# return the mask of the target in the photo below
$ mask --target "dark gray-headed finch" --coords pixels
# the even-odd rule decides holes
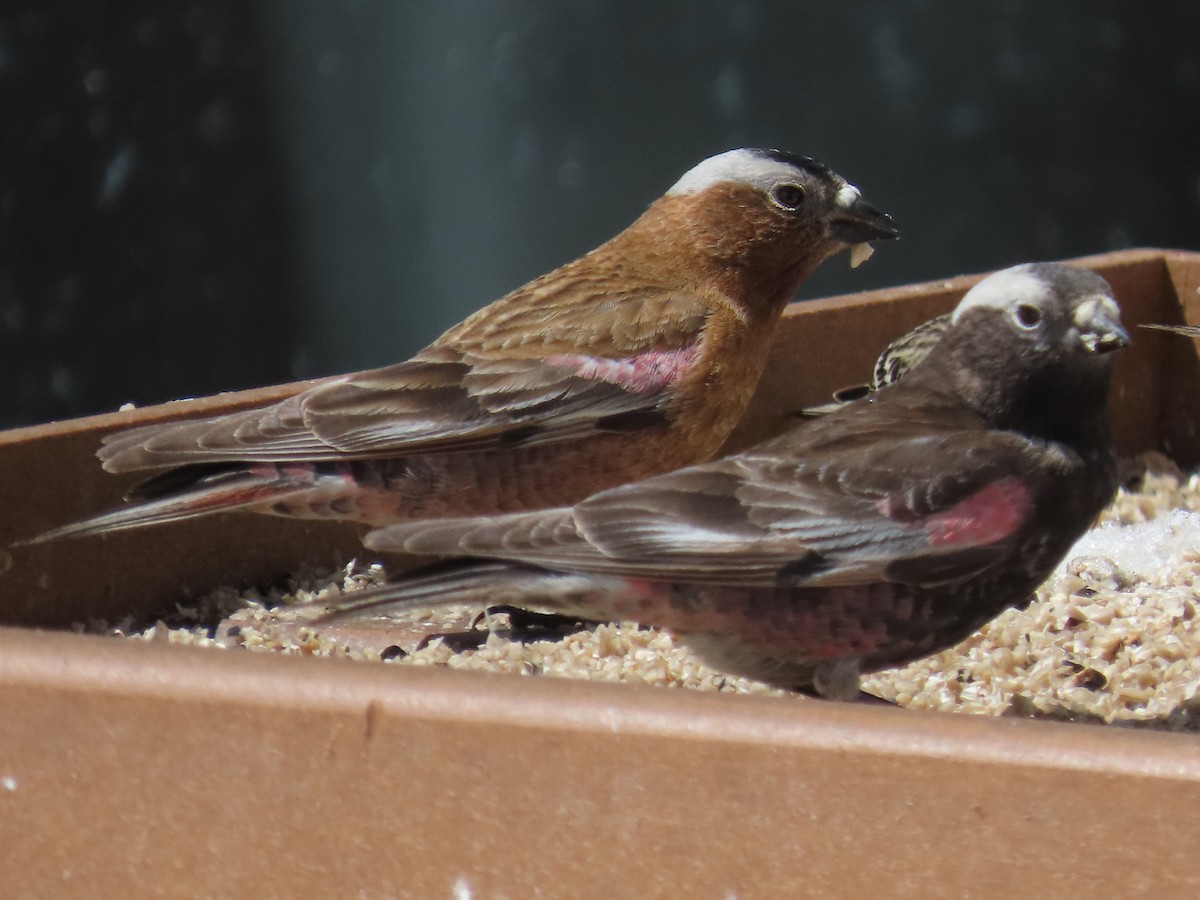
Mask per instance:
[[[325,381],[273,406],[211,418],[137,428],[108,436],[98,454],[106,471],[147,473],[149,479],[131,493],[126,507],[45,534],[34,540],[122,529],[238,508],[284,516],[341,519],[379,525],[408,519],[532,509],[571,503],[603,488],[711,458],[740,418],[761,374],[774,328],[784,306],[805,278],[827,257],[850,246],[854,263],[870,249],[866,242],[898,236],[892,219],[865,201],[857,189],[818,161],[773,150],[737,149],[709,158],[690,170],[627,229],[590,253],[519,288],[452,328],[405,363]]]
[[[535,605],[591,619],[626,620],[672,629],[720,669],[828,697],[856,697],[860,673],[897,665],[956,643],[1007,607],[1025,602],[1115,494],[1117,479],[1107,409],[1113,351],[1129,343],[1108,284],[1094,273],[1060,264],[1027,264],[999,272],[978,283],[956,306],[942,338],[906,376],[869,397],[735,455],[603,491],[569,508],[399,524],[369,533],[365,542],[372,549],[459,557],[342,602],[332,617],[453,602]]]

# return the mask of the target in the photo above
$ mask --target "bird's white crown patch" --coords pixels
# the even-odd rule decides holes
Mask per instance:
[[[722,153],[704,160],[685,173],[667,192],[667,196],[697,193],[718,184],[731,183],[744,184],[766,192],[781,183],[797,179],[802,173],[792,164],[765,156],[753,149],[739,148]],[[842,202],[842,194],[851,190],[856,198],[859,191],[847,184],[839,193],[837,201]]]

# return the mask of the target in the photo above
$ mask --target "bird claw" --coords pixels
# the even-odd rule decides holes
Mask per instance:
[[[880,706],[899,707],[897,703],[864,690],[860,689],[854,695],[833,697],[822,694],[813,684],[806,684],[792,688],[795,692],[806,697],[828,701],[831,700]]]
[[[858,702],[877,706],[880,705],[899,708],[899,704],[895,702],[871,693],[865,690],[860,690],[857,696],[852,702]]]
[[[519,607],[504,605],[495,605],[486,608],[472,619],[468,628],[462,631],[430,633],[421,638],[411,652],[418,652],[439,639],[454,653],[480,649],[492,633],[502,634],[510,640],[523,643],[547,639],[557,639],[571,633],[593,627],[600,623],[579,617],[552,613],[535,613]],[[505,615],[509,618],[507,628],[491,628],[490,623],[492,615]]]
[[[489,632],[483,629],[476,629],[472,622],[472,628],[465,631],[431,633],[424,635],[410,652],[414,654],[424,649],[437,640],[441,640],[445,646],[453,652],[458,653],[468,650],[477,650],[486,642]]]
[[[481,622],[489,621],[492,615],[506,615],[508,619],[508,627],[505,631],[506,636],[513,640],[524,642],[538,640],[548,637],[560,637],[567,633],[588,629],[602,623],[580,617],[554,613],[536,613],[520,607],[505,605],[493,605],[483,610],[471,623],[471,628],[477,628]]]

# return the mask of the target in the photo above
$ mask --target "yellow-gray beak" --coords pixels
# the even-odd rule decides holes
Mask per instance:
[[[1123,348],[1131,343],[1131,338],[1120,322],[1118,306],[1110,297],[1099,297],[1087,301],[1076,308],[1074,319],[1080,335],[1080,340],[1090,353],[1103,354]]]

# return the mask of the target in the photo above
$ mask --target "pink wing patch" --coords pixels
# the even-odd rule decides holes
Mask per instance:
[[[1023,522],[1030,506],[1029,493],[1019,478],[1010,476],[992,483],[961,501],[949,509],[920,520],[932,546],[960,545],[983,546],[1005,539]]]
[[[1029,492],[1019,478],[1010,476],[991,483],[948,509],[901,525],[908,530],[922,529],[925,533],[933,547],[984,546],[1007,538],[1023,523],[1030,507]],[[885,515],[889,514],[890,503],[884,501],[880,506]]]
[[[548,356],[545,360],[547,364],[572,370],[578,377],[608,382],[634,393],[657,393],[671,386],[693,363],[699,351],[695,345],[677,350],[652,350],[622,359],[613,359],[572,354]]]

